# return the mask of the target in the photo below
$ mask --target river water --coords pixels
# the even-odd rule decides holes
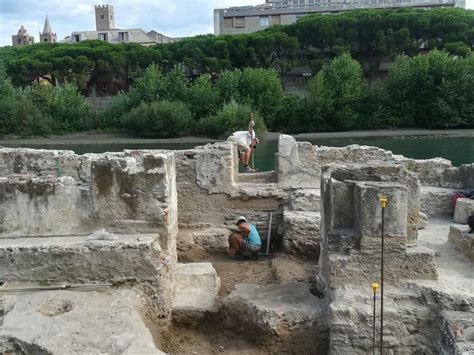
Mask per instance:
[[[305,137],[296,139],[307,141],[317,145],[344,146],[352,144],[371,145],[390,150],[395,154],[400,154],[412,158],[423,159],[441,157],[451,160],[455,166],[474,162],[474,136],[392,136],[388,137],[349,137],[327,138]],[[25,143],[20,141],[16,143],[0,141],[0,145],[14,147],[24,147],[48,149],[61,149],[72,150],[79,154],[90,153],[98,153],[118,151],[125,149],[166,149],[175,150],[188,149],[205,144],[205,139],[202,143],[172,142],[139,141],[123,139],[117,142],[106,142],[102,143],[99,140],[85,143],[80,141],[72,140],[66,143],[57,143],[53,140],[42,142]],[[262,171],[273,170],[275,161],[274,156],[277,151],[278,141],[278,135],[270,134],[264,138],[255,153],[255,167]]]

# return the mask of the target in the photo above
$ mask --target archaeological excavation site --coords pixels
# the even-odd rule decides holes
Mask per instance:
[[[236,145],[227,142],[210,144],[189,150],[128,150],[112,153],[78,155],[71,151],[0,148],[0,354],[377,354],[430,354],[474,354],[473,286],[474,234],[469,233],[468,217],[474,213],[474,199],[461,198],[452,203],[456,191],[474,190],[474,164],[455,167],[446,159],[414,160],[374,147],[353,145],[344,147],[316,146],[281,134],[273,172],[239,173]],[[242,215],[259,230],[263,247],[258,258],[236,259],[227,255],[228,239],[236,230],[235,220]],[[375,320],[373,283],[381,283],[381,264],[384,263],[383,330],[381,334],[381,289],[375,291]]]

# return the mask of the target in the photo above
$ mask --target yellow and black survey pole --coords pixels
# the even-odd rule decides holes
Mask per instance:
[[[252,141],[252,148],[251,152],[252,164],[252,169],[255,169],[255,161],[254,154],[253,143],[253,139]],[[254,118],[254,114],[252,111],[250,114],[250,122],[253,122]],[[254,130],[254,127],[252,127],[252,130]],[[252,136],[251,138],[253,138]]]
[[[373,355],[375,355],[376,347],[376,292],[380,285],[377,283],[375,282],[371,284],[371,286],[373,294]]]
[[[380,201],[380,205],[382,209],[381,232],[381,280],[380,284],[381,288],[381,303],[380,326],[380,355],[383,355],[383,334],[384,322],[383,318],[384,296],[384,238],[385,210],[387,202],[387,198],[382,196],[379,200]]]

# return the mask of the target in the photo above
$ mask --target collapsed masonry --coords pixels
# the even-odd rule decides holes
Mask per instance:
[[[142,318],[166,327],[169,320],[198,326],[208,312],[220,312],[223,327],[242,328],[242,335],[289,352],[326,353],[367,353],[371,348],[371,298],[367,291],[371,282],[378,280],[380,228],[379,195],[389,197],[387,233],[387,326],[384,346],[391,351],[413,352],[458,351],[472,347],[472,320],[465,313],[472,310],[474,297],[454,284],[449,291],[442,287],[434,251],[420,245],[418,230],[421,226],[420,216],[434,220],[453,215],[450,202],[454,189],[474,188],[474,164],[454,167],[445,159],[417,160],[409,159],[375,147],[351,146],[341,148],[316,146],[281,135],[274,171],[252,175],[239,174],[235,147],[225,142],[184,151],[128,150],[118,153],[76,155],[72,152],[0,148],[0,272],[4,283],[0,305],[0,352],[27,353],[34,350],[41,353],[160,353]],[[242,284],[218,303],[219,279],[210,263],[179,264],[177,260],[193,261],[206,254],[224,252],[236,215],[244,214],[257,225],[264,239],[270,235],[272,250],[319,263],[319,271],[315,278],[320,299],[310,292],[311,285],[304,283],[259,285]],[[45,287],[65,284],[89,287],[88,292],[73,288],[68,291],[44,291],[25,294],[12,291],[25,287]],[[465,331],[461,337],[452,331],[457,327]],[[272,229],[268,231],[270,212],[272,216]],[[455,226],[465,238],[463,227]]]

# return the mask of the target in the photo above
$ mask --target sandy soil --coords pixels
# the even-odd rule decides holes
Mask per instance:
[[[261,284],[282,283],[296,281],[313,282],[316,266],[314,261],[297,259],[284,255],[275,255],[271,257],[262,257],[257,261],[238,261],[231,259],[226,254],[212,254],[200,260],[212,263],[221,279],[220,297],[224,297],[231,292],[236,284],[243,283]],[[171,354],[242,354],[246,355],[275,354],[279,353],[277,349],[273,349],[245,338],[240,335],[222,327],[219,316],[215,315],[203,320],[197,327],[193,328],[175,324],[166,334],[159,334],[155,338],[162,339],[159,345],[160,349]]]

